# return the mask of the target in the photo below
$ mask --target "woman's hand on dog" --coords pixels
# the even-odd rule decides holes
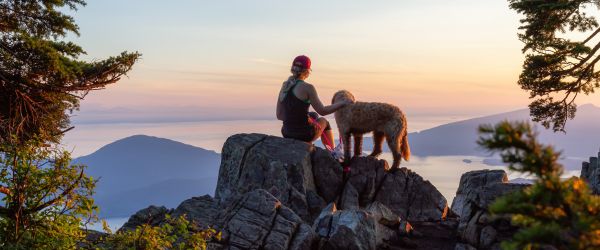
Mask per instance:
[[[351,100],[344,100],[340,103],[342,103],[342,107],[346,107],[347,105],[354,104],[355,101]]]

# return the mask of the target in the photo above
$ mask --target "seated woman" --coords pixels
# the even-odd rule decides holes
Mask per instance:
[[[332,113],[350,103],[351,102],[343,102],[325,106],[321,102],[313,85],[303,81],[310,75],[311,69],[311,60],[306,56],[302,55],[295,58],[292,65],[291,70],[292,75],[284,82],[280,91],[277,103],[276,115],[278,119],[283,121],[282,134],[284,138],[291,138],[311,143],[320,137],[324,145],[331,151],[335,146],[332,132],[328,121],[323,117],[319,117],[319,115],[324,116]],[[311,105],[317,113],[307,111]]]

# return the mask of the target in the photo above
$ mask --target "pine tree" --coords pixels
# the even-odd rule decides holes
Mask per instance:
[[[64,40],[67,34],[72,33],[79,35],[74,19],[60,10],[68,9],[75,10],[86,3],[82,0],[2,0],[0,4],[0,191],[3,195],[0,205],[0,249],[51,249],[74,248],[74,244],[84,236],[79,226],[95,218],[94,212],[96,208],[91,197],[95,182],[84,174],[84,166],[70,165],[70,155],[58,145],[64,133],[70,129],[69,114],[79,108],[79,102],[92,90],[98,90],[116,82],[129,71],[141,54],[124,52],[117,56],[104,60],[89,62],[77,59],[86,52],[78,45]]]
[[[522,26],[518,28],[524,31],[517,36],[524,44],[523,53],[527,53],[519,79],[519,86],[530,93],[530,98],[535,99],[529,106],[533,120],[541,123],[547,128],[551,127],[556,131],[563,131],[567,120],[575,117],[577,107],[574,101],[579,94],[592,94],[596,88],[600,87],[600,71],[594,67],[600,59],[600,42],[597,36],[600,31],[596,18],[588,14],[588,8],[597,6],[600,1],[596,0],[508,0],[510,7],[525,16],[521,20]],[[583,39],[572,39],[577,32],[587,36]]]
[[[485,148],[493,152],[499,152],[504,162],[509,164],[509,170],[530,174],[536,177],[535,181],[531,186],[498,199],[489,207],[492,213],[512,215],[512,224],[520,226],[521,230],[516,233],[511,241],[502,243],[503,248],[508,249],[600,249],[600,197],[593,195],[585,182],[576,177],[565,180],[560,180],[564,169],[557,161],[560,157],[560,152],[556,152],[553,147],[540,144],[528,123],[516,123],[502,122],[495,126],[480,126],[481,136],[478,143]]]

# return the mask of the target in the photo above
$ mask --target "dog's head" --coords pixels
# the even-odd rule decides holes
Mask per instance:
[[[355,101],[355,97],[349,91],[345,90],[341,90],[337,92],[336,92],[333,97],[332,100],[332,104],[342,100],[346,100],[354,102]]]

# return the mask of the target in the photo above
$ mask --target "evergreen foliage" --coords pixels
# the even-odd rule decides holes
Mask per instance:
[[[86,4],[83,0],[0,0],[0,126],[0,143],[24,143],[32,139],[55,143],[59,142],[64,132],[69,129],[69,117],[66,111],[72,111],[78,108],[79,102],[89,91],[99,89],[117,81],[129,71],[141,54],[124,52],[120,55],[99,61],[88,62],[77,59],[86,52],[81,47],[74,43],[62,40],[69,32],[78,34],[78,28],[72,17],[60,12],[65,8],[76,10],[78,6]]]
[[[141,54],[124,52],[119,55],[104,60],[88,62],[78,58],[86,53],[79,45],[63,40],[68,33],[78,34],[78,28],[72,17],[62,12],[67,9],[74,10],[86,3],[82,0],[2,0],[0,4],[0,199],[0,249],[70,249],[85,236],[79,228],[87,222],[95,219],[96,208],[91,198],[95,182],[84,174],[84,166],[70,165],[70,154],[60,149],[59,141],[64,133],[70,129],[69,113],[77,109],[80,101],[89,91],[99,89],[116,82],[129,71]]]
[[[600,31],[599,25],[595,17],[588,15],[586,9],[599,4],[599,0],[509,0],[510,7],[525,16],[521,21],[522,25],[519,29],[524,31],[517,36],[524,43],[523,52],[527,53],[518,82],[522,89],[530,92],[530,98],[535,99],[529,106],[533,120],[540,122],[547,128],[551,127],[556,131],[563,131],[567,120],[575,117],[576,109],[575,99],[580,94],[592,94],[596,88],[600,87],[600,71],[594,67],[600,59],[600,40],[596,37]],[[579,39],[572,39],[576,33],[584,34],[587,38]]]
[[[509,242],[503,242],[502,246],[506,249],[600,249],[600,197],[593,195],[584,181],[576,177],[565,180],[560,180],[564,169],[557,161],[560,157],[560,152],[556,152],[551,146],[542,145],[536,140],[536,136],[528,123],[515,123],[503,122],[493,126],[481,126],[479,144],[490,151],[499,152],[504,162],[509,164],[509,170],[535,175],[536,179],[532,186],[497,199],[490,207],[491,213],[512,214],[512,223],[522,228]]]
[[[202,230],[194,224],[189,222],[183,215],[176,218],[172,218],[167,215],[166,219],[166,223],[163,223],[159,226],[151,226],[146,224],[138,226],[135,230],[129,231],[121,231],[113,234],[106,225],[105,230],[110,235],[100,240],[99,244],[91,245],[96,249],[108,249],[125,250],[134,249],[139,250],[162,249],[186,249],[203,250],[207,248],[207,241],[212,239],[221,240],[221,234],[210,228]]]
[[[76,243],[83,240],[85,236],[80,227],[88,222],[97,220],[94,213],[98,211],[91,197],[96,182],[83,174],[84,166],[70,165],[70,154],[57,148],[42,147],[39,142],[13,148],[4,144],[0,149],[3,153],[0,163],[0,183],[7,185],[5,194],[2,200],[4,205],[0,207],[0,249],[63,249],[74,248]]]

